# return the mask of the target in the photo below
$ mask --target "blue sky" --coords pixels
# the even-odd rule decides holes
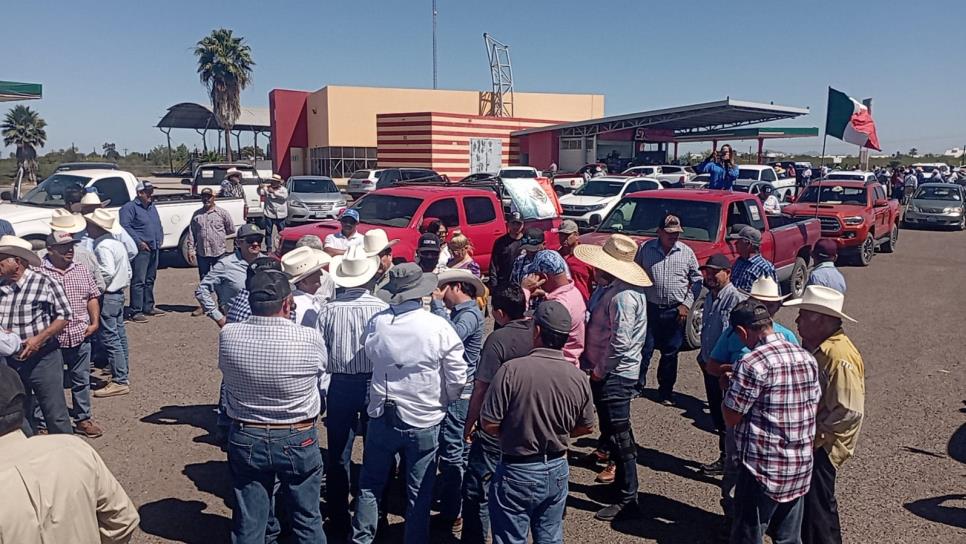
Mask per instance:
[[[874,97],[873,112],[884,151],[916,149],[938,151],[966,144],[966,32],[953,25],[966,20],[966,2],[954,0],[921,2],[873,1],[791,1],[671,2],[635,1],[439,0],[439,87],[483,90],[491,85],[481,36],[485,30],[511,46],[516,91],[601,92],[609,115],[732,98],[810,107],[812,114],[784,125],[823,127],[827,85],[858,97]],[[192,45],[216,26],[231,28],[250,42],[256,64],[253,85],[242,94],[245,105],[266,106],[271,88],[317,89],[327,84],[428,87],[432,85],[431,45],[431,0],[275,1],[184,1],[140,2],[104,0],[97,2],[8,2],[3,6],[4,26],[0,79],[43,83],[44,99],[28,103],[48,121],[48,149],[68,147],[72,142],[86,152],[106,141],[116,142],[119,149],[144,150],[165,141],[154,125],[170,104],[208,99],[196,76]],[[820,150],[821,138],[769,146],[778,150]],[[201,140],[191,131],[172,137],[195,147]],[[829,140],[829,152],[854,152],[855,147]]]

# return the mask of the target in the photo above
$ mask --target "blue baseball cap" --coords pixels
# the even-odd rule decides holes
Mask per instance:
[[[561,255],[557,252],[553,250],[542,250],[537,252],[533,259],[526,269],[526,274],[540,274],[553,275],[565,273],[567,269],[566,263]]]
[[[360,217],[358,211],[354,209],[346,209],[340,218],[340,221],[344,221],[347,219],[353,219],[357,224],[360,220]]]

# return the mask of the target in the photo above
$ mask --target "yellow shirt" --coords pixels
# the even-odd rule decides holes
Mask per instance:
[[[857,349],[844,332],[840,329],[820,345],[813,353],[818,363],[822,395],[818,408],[816,419],[816,434],[815,447],[825,447],[834,466],[839,469],[843,463],[853,456],[855,447],[864,415],[865,386],[864,381],[864,363]]]
[[[27,438],[20,430],[0,436],[0,488],[3,496],[0,508],[0,541],[21,544],[69,543],[74,544],[127,543],[140,522],[136,508],[95,450],[80,438],[61,434]]]

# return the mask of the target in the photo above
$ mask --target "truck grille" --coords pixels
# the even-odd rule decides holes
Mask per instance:
[[[582,206],[566,205],[561,206],[563,214],[570,215],[582,215],[588,211],[588,207]]]
[[[943,214],[945,213],[945,209],[941,208],[927,208],[921,207],[919,208],[920,212],[930,214]]]
[[[819,217],[821,225],[821,230],[824,232],[833,232],[841,230],[841,225],[838,219],[834,217]]]
[[[321,204],[306,204],[308,210],[315,211],[329,211],[333,209],[333,203],[323,203]]]

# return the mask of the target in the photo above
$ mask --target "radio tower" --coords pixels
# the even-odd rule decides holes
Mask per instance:
[[[489,115],[497,117],[513,117],[513,85],[512,68],[509,53],[509,46],[500,42],[485,32],[483,36],[490,66],[492,85],[492,102]]]

